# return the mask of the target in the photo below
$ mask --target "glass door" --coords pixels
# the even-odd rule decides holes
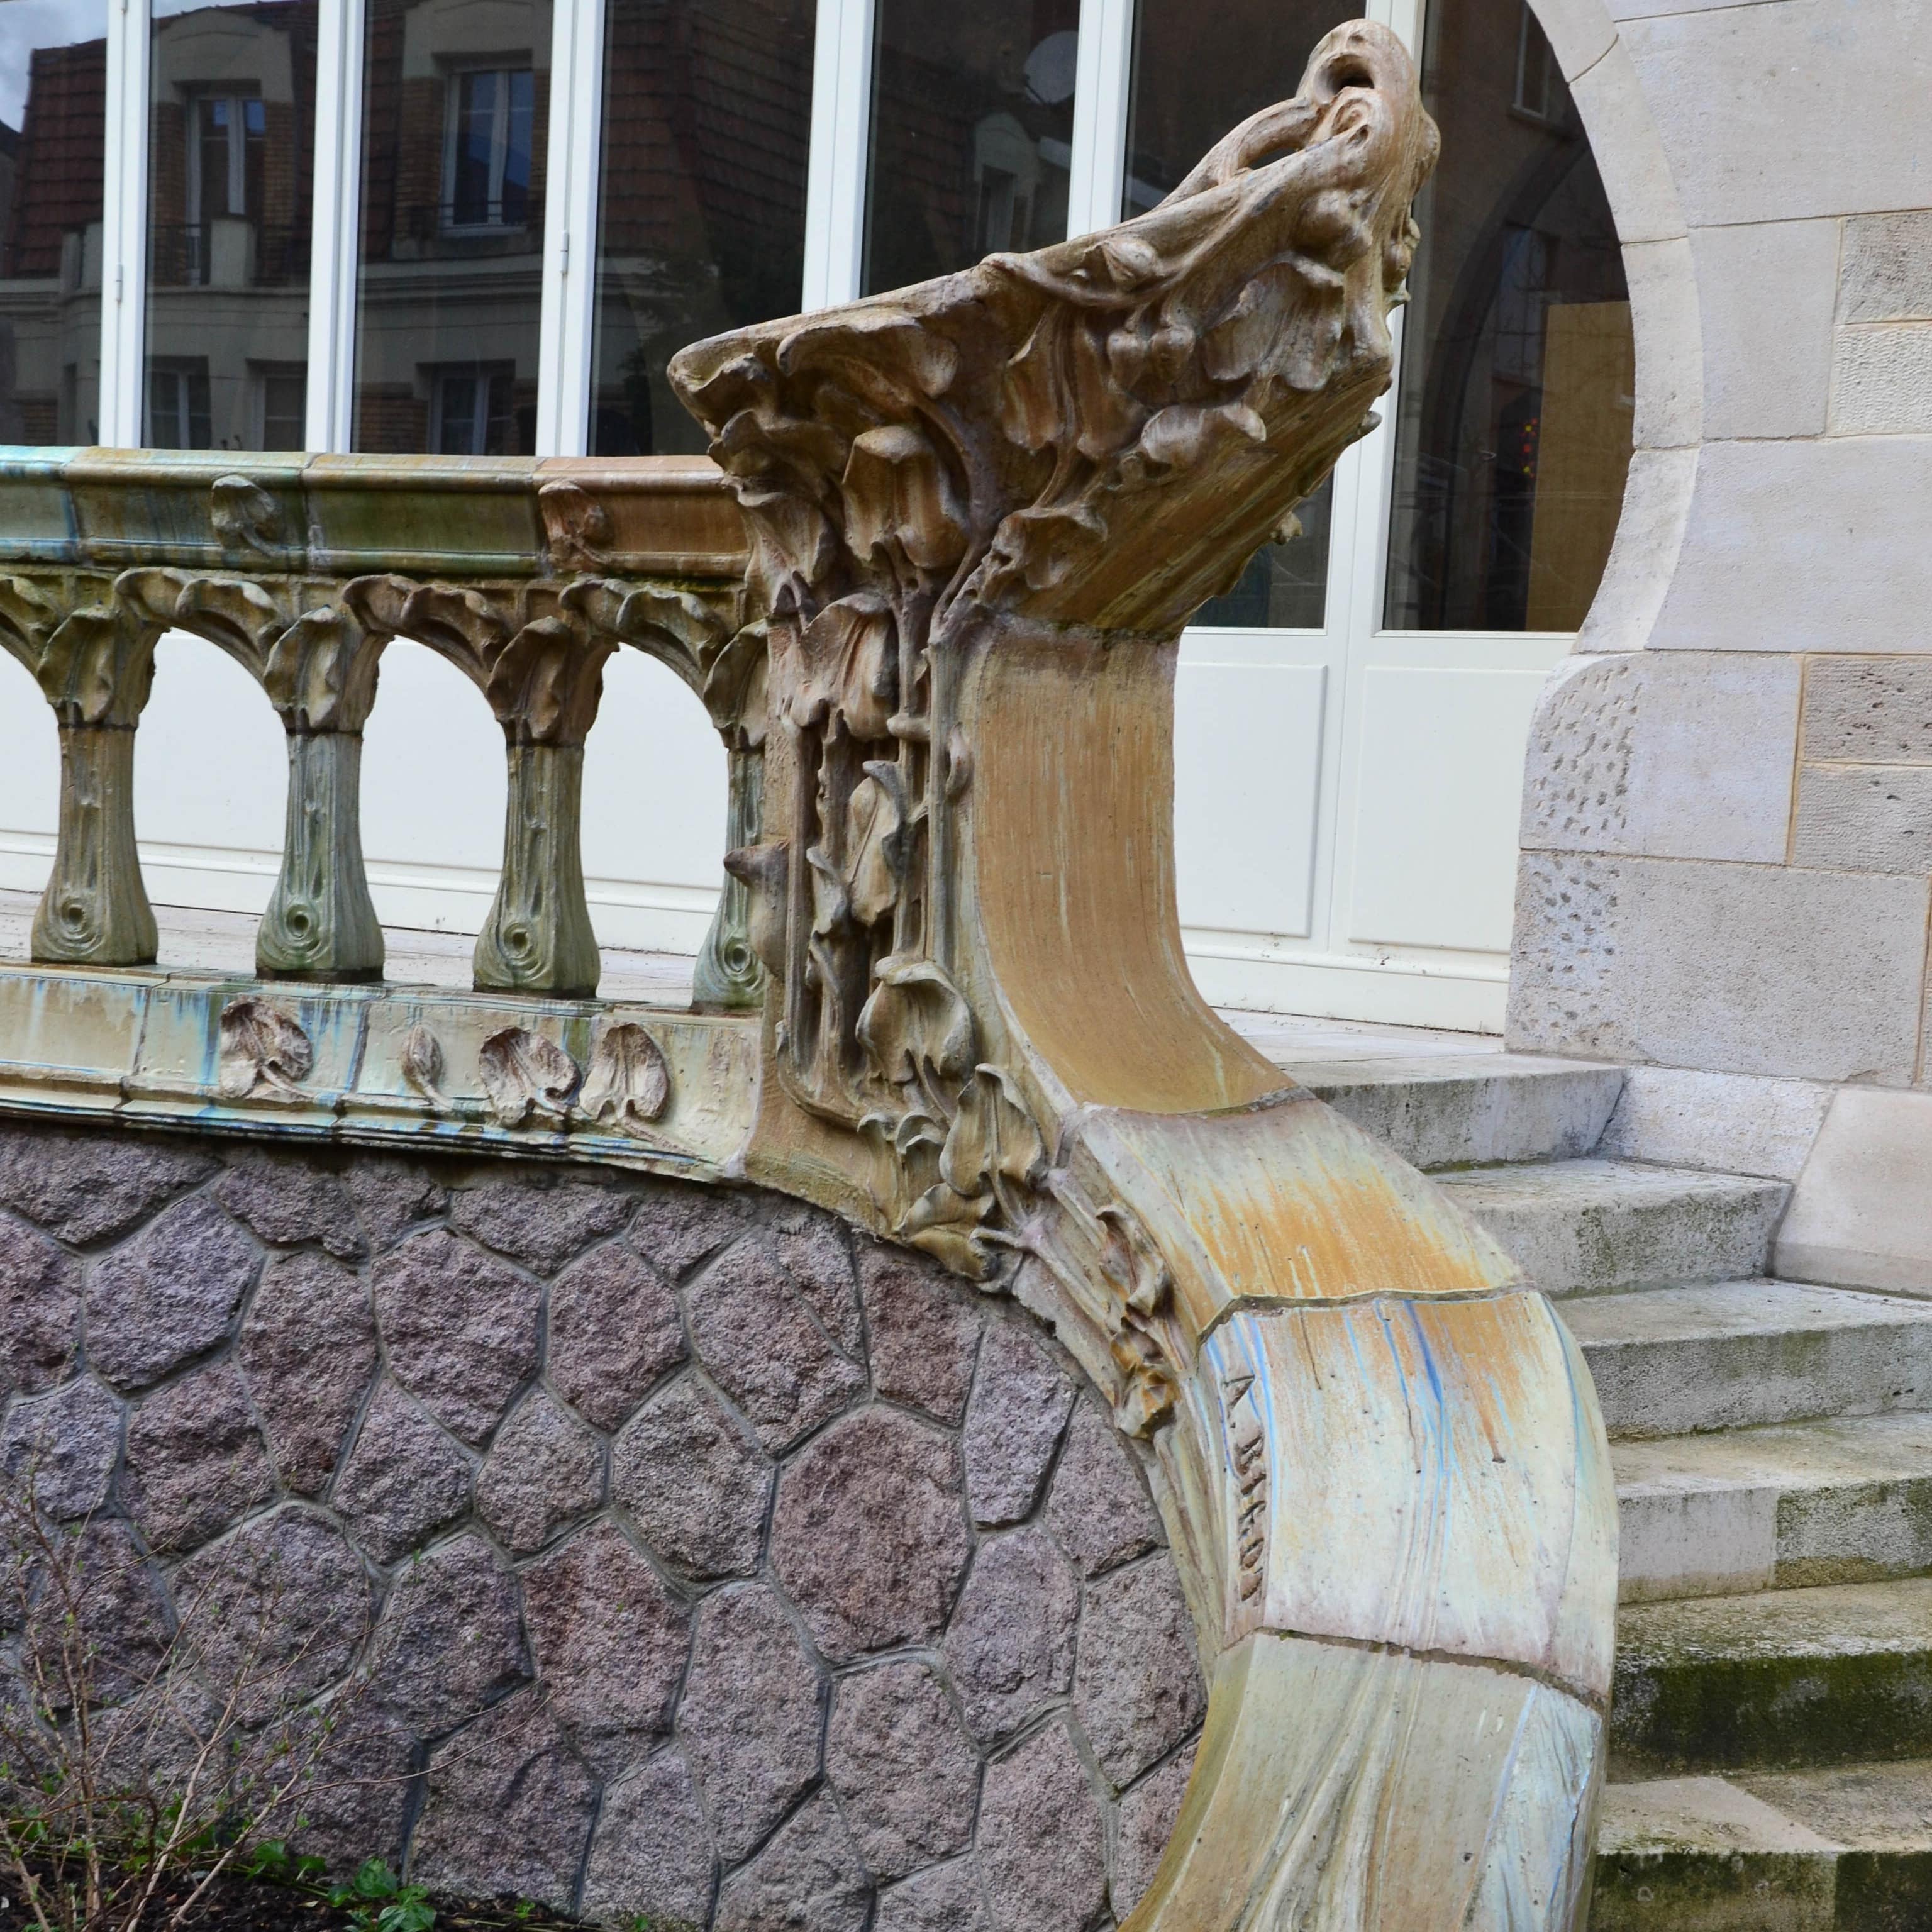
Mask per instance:
[[[1610,212],[1573,103],[1525,0],[1434,0],[1426,20],[1407,5],[1372,9],[1420,49],[1425,102],[1443,130],[1444,156],[1417,209],[1423,236],[1397,326],[1398,374],[1375,431],[1346,454],[1328,488],[1301,508],[1302,536],[1262,554],[1233,594],[1204,608],[1184,638],[1177,693],[1177,820],[1181,914],[1195,974],[1211,999],[1304,1012],[1481,1030],[1500,1029],[1506,991],[1522,774],[1532,716],[1548,671],[1569,652],[1608,557],[1630,452],[1634,374],[1628,294]],[[1200,150],[1263,101],[1292,94],[1305,54],[1335,17],[1311,7],[1294,22],[1234,22],[1232,75],[1162,52],[1190,19],[1181,0],[1138,0],[1126,200],[1144,206],[1164,189],[1161,130]],[[1280,45],[1283,73],[1264,72],[1258,49]]]

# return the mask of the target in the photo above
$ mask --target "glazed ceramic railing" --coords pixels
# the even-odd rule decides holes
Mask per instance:
[[[179,458],[21,459],[8,472],[10,634],[58,712],[66,757],[62,846],[37,944],[50,959],[136,962],[151,946],[127,812],[128,745],[160,627],[196,628],[256,669],[292,734],[288,857],[263,937],[259,984],[80,968],[0,988],[0,1034],[34,1050],[0,1071],[0,1102],[352,1138],[440,1136],[776,1186],[928,1252],[1050,1322],[1149,1454],[1211,1688],[1208,1720],[1178,1827],[1128,1932],[1562,1932],[1582,1913],[1611,1658],[1616,1523],[1606,1452],[1588,1375],[1544,1299],[1439,1191],[1256,1054],[1201,1001],[1182,959],[1172,871],[1172,686],[1180,626],[1320,482],[1390,376],[1389,329],[1436,140],[1400,44],[1359,22],[1318,48],[1299,96],[1234,130],[1160,207],[1116,229],[918,287],[698,344],[671,369],[722,466],[194,465]],[[577,998],[594,974],[573,844],[578,759],[604,656],[626,643],[667,658],[703,692],[734,759],[733,873],[763,978],[757,1013],[620,1010]],[[380,956],[352,838],[355,743],[383,639],[418,637],[469,669],[506,724],[512,786],[503,884],[469,996],[314,982],[374,972]],[[725,944],[708,983],[742,994],[757,972]]]
[[[665,662],[696,690],[730,741],[742,739],[745,682],[760,652],[741,619],[745,542],[738,509],[710,461],[650,458],[625,464],[60,450],[16,452],[0,464],[0,641],[32,671],[59,722],[62,785],[57,856],[32,932],[37,962],[124,967],[152,962],[157,941],[134,842],[131,784],[134,742],[160,636],[189,632],[237,658],[260,684],[287,732],[290,772],[283,863],[257,940],[263,974],[334,982],[380,978],[383,944],[364,877],[357,808],[361,746],[386,644],[406,635],[450,659],[474,682],[506,734],[509,783],[501,885],[476,950],[478,989],[585,995],[599,976],[579,859],[581,763],[609,656],[629,646]],[[700,965],[700,998],[721,1006],[756,1000],[755,964],[720,927]],[[736,814],[756,808],[742,788],[750,762],[738,744]]]

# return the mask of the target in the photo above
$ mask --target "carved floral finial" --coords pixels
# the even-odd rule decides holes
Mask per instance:
[[[1202,599],[1227,584],[1357,436],[1391,371],[1388,312],[1406,274],[1416,236],[1409,210],[1438,148],[1407,52],[1389,29],[1358,21],[1334,29],[1314,51],[1296,100],[1264,110],[1228,134],[1158,207],[1117,227],[1025,254],[995,254],[964,272],[832,310],[740,331],[681,350],[669,369],[673,386],[712,434],[712,452],[736,485],[758,542],[753,565],[772,608],[809,616],[861,584],[931,600],[936,621],[959,601],[1116,628],[1176,628]]]

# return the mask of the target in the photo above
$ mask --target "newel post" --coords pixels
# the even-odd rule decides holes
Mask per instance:
[[[1041,1315],[1079,1360],[1153,1472],[1211,1687],[1208,1724],[1178,1826],[1128,1932],[1215,1932],[1291,1924],[1311,1932],[1573,1932],[1586,1901],[1615,1601],[1615,1501],[1601,1424],[1580,1358],[1543,1297],[1441,1190],[1283,1076],[1217,1019],[1192,985],[1180,944],[1172,856],[1172,682],[1180,630],[1321,482],[1391,378],[1388,322],[1417,238],[1411,208],[1437,146],[1407,52],[1386,28],[1354,22],[1316,48],[1298,94],[1235,128],[1160,206],[1118,228],[832,310],[741,331],[682,352],[670,374],[737,490],[754,540],[746,596],[767,638],[762,830],[729,858],[765,969],[764,1078],[747,1173],[817,1197]]]

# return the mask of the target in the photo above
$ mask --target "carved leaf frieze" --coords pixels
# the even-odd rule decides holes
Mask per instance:
[[[311,1042],[296,1019],[281,1008],[260,998],[248,996],[229,1001],[220,1014],[218,1054],[218,1087],[224,1099],[243,1100],[263,1088],[281,1095],[293,1095],[312,1070],[314,1055]]]
[[[661,1048],[645,1028],[631,1022],[605,1026],[593,1048],[578,1102],[579,1114],[593,1124],[610,1123],[621,1132],[649,1139],[650,1125],[661,1118],[669,1105],[672,1091],[668,1066]]]
[[[521,1128],[533,1114],[563,1124],[579,1083],[580,1070],[570,1055],[554,1042],[526,1028],[509,1028],[494,1033],[484,1041],[479,1053],[479,1066],[485,1092],[500,1125],[509,1129]]]
[[[231,573],[210,574],[175,568],[143,568],[124,572],[115,582],[116,597],[155,627],[182,630],[211,641],[240,662],[260,683],[290,730],[306,732],[359,731],[373,707],[385,634],[368,631],[335,600],[335,586],[325,580],[247,578]]]
[[[137,720],[152,688],[154,646],[160,628],[116,596],[112,580],[88,573],[62,571],[31,578],[22,574],[0,578],[0,644],[28,668],[63,724],[130,726]]]
[[[406,1036],[400,1058],[401,1070],[409,1086],[440,1112],[448,1112],[450,1104],[442,1088],[446,1072],[444,1052],[435,1033],[427,1025],[418,1024]]]

